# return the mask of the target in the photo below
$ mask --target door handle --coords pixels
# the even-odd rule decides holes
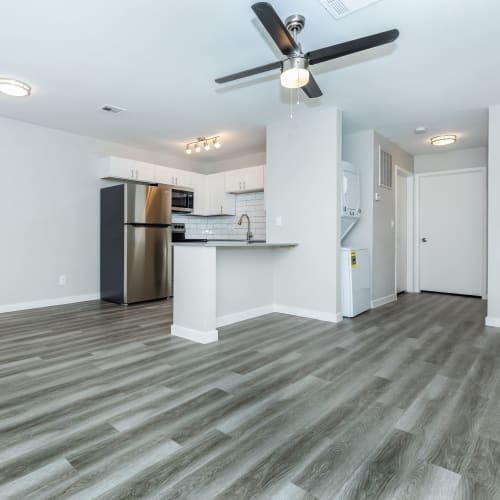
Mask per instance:
[[[424,237],[420,240],[424,243],[425,243],[429,240],[425,237]]]

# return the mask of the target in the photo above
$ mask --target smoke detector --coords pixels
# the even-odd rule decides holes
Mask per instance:
[[[111,105],[107,105],[109,104],[103,106],[99,109],[102,111],[111,114],[119,114],[122,112],[126,111],[126,109]]]
[[[334,18],[339,19],[344,17],[356,11],[364,8],[370,5],[379,1],[380,0],[320,0],[321,3],[325,8]]]

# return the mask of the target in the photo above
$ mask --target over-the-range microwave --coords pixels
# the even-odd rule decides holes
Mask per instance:
[[[194,194],[193,190],[186,188],[171,188],[172,196],[172,203],[171,208],[173,212],[177,212],[192,213],[194,206]]]

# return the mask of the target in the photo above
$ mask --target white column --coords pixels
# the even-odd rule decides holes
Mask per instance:
[[[486,323],[489,326],[500,327],[500,105],[490,107],[489,122],[489,149],[488,172],[488,309]]]
[[[341,152],[342,120],[340,112],[335,108],[320,108],[303,104],[297,107],[291,120],[284,112],[281,120],[269,125],[267,130],[266,194],[267,236],[268,242],[293,241],[299,244],[295,251],[287,253],[275,264],[275,303],[278,311],[328,321],[334,322],[342,320],[339,262],[340,256],[340,222],[339,183]]]
[[[173,313],[174,322],[171,327],[171,334],[204,344],[218,341],[218,333],[216,326],[216,247],[194,246],[174,246],[174,291],[175,295]]]

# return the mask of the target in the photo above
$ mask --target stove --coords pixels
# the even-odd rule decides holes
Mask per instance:
[[[186,239],[185,234],[185,224],[181,223],[174,223],[172,226],[172,242],[201,242],[205,243],[209,241],[208,239],[194,238]]]

